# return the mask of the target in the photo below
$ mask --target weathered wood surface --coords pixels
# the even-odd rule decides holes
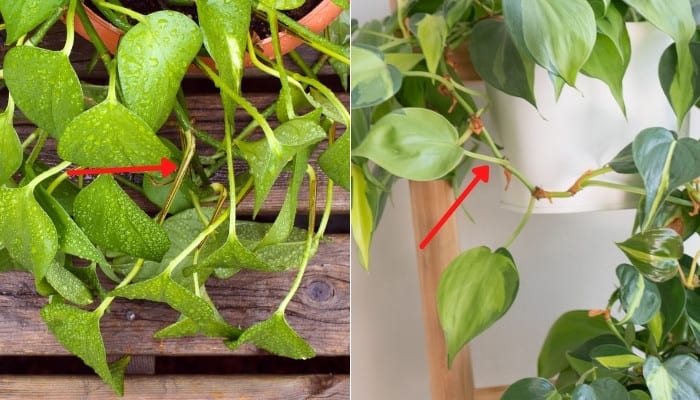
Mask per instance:
[[[349,235],[330,235],[331,242],[322,244],[308,268],[301,286],[287,309],[287,321],[309,342],[319,355],[349,355],[350,300],[349,295]],[[224,354],[247,355],[266,354],[252,346],[246,346],[233,353],[224,346],[220,340],[203,337],[161,340],[152,339],[152,334],[176,320],[179,314],[165,305],[151,302],[117,301],[101,322],[106,347],[109,354],[184,355],[203,355]],[[0,355],[64,355],[69,354],[48,331],[39,314],[40,308],[46,303],[46,299],[36,294],[32,277],[24,273],[0,273],[0,338]],[[228,280],[222,281],[212,279],[207,286],[209,295],[228,322],[245,326],[266,319],[286,294],[296,272],[273,274],[244,271]]]
[[[168,375],[151,377],[139,376],[128,377],[125,382],[125,397],[118,397],[98,377],[86,376],[0,376],[0,396],[4,399],[82,399],[87,400],[126,399],[150,400],[175,399],[268,399],[272,400],[305,399],[348,399],[350,394],[350,380],[348,375],[302,375],[280,376],[250,376],[238,375],[230,376]]]

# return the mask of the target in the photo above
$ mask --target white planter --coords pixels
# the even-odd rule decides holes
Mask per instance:
[[[535,93],[540,113],[526,101],[487,87],[487,92],[492,102],[490,114],[491,125],[504,147],[504,153],[520,171],[536,185],[547,190],[563,191],[569,188],[585,171],[598,168],[608,162],[644,128],[658,126],[676,130],[676,119],[658,81],[658,59],[672,39],[648,23],[627,23],[632,47],[632,57],[623,82],[624,97],[627,109],[627,121],[606,85],[600,81],[581,75],[577,79],[577,90],[566,86],[559,100],[555,101],[552,86],[545,71],[538,67],[535,75]],[[537,201],[535,208],[536,213],[577,212],[635,207],[639,197],[610,189],[589,187],[570,198]],[[524,211],[529,203],[530,193],[514,179],[502,198],[502,204],[509,209]],[[612,181],[630,183],[630,176],[608,174],[600,178]]]

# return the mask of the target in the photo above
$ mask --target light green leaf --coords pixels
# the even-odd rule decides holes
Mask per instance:
[[[300,7],[306,2],[303,0],[262,0],[266,3],[278,10],[292,10]]]
[[[425,59],[424,55],[419,53],[385,53],[384,56],[386,63],[391,65],[395,67],[402,73],[407,72],[411,70],[418,64]]]
[[[683,400],[700,398],[700,362],[696,359],[689,355],[679,355],[671,358],[662,363],[656,356],[649,356],[644,364],[643,373],[652,398],[653,399]]]
[[[192,320],[209,336],[228,337],[238,337],[240,330],[223,322],[219,313],[209,302],[190,291],[173,280],[168,273],[165,272],[153,278],[140,282],[131,284],[114,290],[110,295],[132,299],[147,300],[166,303],[171,307]]]
[[[347,132],[339,138],[325,151],[318,157],[318,164],[330,179],[348,191],[350,191],[350,134]]]
[[[0,114],[0,150],[2,153],[0,160],[0,187],[9,180],[20,167],[23,159],[23,153],[20,141],[16,131],[13,125],[13,116],[10,111],[6,111]]]
[[[351,194],[352,198],[351,213],[351,225],[352,235],[359,252],[361,265],[367,270],[369,269],[369,260],[371,240],[374,228],[374,219],[372,209],[369,204],[369,200],[367,195],[368,185],[367,181],[360,167],[353,165],[351,166],[352,182],[352,189]]]
[[[534,63],[529,56],[525,56],[521,53],[507,30],[504,22],[496,19],[485,19],[476,24],[472,32],[470,43],[470,52],[474,66],[477,72],[488,84],[505,93],[522,98],[537,107],[533,89],[534,79]]]
[[[633,390],[628,393],[629,397],[629,400],[652,400],[648,393],[638,389],[634,389],[636,390]]]
[[[448,364],[450,364],[459,350],[473,338],[485,330],[504,315],[510,307],[515,298],[519,284],[518,272],[510,254],[502,248],[493,253],[486,247],[477,247],[462,253],[451,262],[442,274],[437,292],[438,316],[447,341]]]
[[[148,15],[125,34],[120,40],[116,57],[123,100],[125,105],[139,116],[156,132],[170,115],[180,83],[192,61],[202,46],[202,35],[198,25],[190,18],[181,13],[173,11],[159,11]]]
[[[358,108],[370,107],[379,104],[392,97],[401,87],[402,76],[396,67],[385,62],[383,53],[379,49],[366,45],[351,45],[351,68],[352,72],[351,87],[351,108]]]
[[[605,344],[595,348],[591,351],[590,356],[597,364],[607,369],[624,370],[641,365],[644,361],[644,359],[633,353],[624,346],[612,344]]]
[[[80,358],[89,366],[119,395],[123,395],[123,379],[124,372],[129,360],[128,356],[110,365],[108,364],[99,324],[101,313],[85,311],[65,304],[53,303],[42,307],[41,315],[50,330],[64,347]]]
[[[162,158],[170,157],[170,152],[142,119],[119,103],[108,100],[81,114],[70,122],[58,144],[58,153],[61,158],[67,160],[84,167],[107,167],[149,165],[159,165]]]
[[[622,111],[626,115],[626,108],[624,103],[622,81],[631,57],[631,48],[629,36],[622,16],[615,7],[610,7],[605,17],[598,20],[598,25],[602,33],[598,32],[593,50],[582,68],[582,72],[587,75],[600,80],[607,84],[612,94]]]
[[[261,139],[255,142],[236,141],[236,145],[240,148],[244,158],[248,161],[254,179],[255,189],[255,196],[254,215],[258,212],[278,176],[286,165],[299,152],[316,144],[326,138],[326,133],[320,125],[308,117],[301,117],[286,122],[275,129],[275,135],[280,144],[281,150],[279,154],[275,153],[266,139]]]
[[[417,23],[417,30],[416,35],[422,51],[425,57],[428,71],[432,73],[436,72],[440,60],[443,58],[448,31],[447,23],[444,17],[440,15],[427,14],[423,14],[422,18]]]
[[[47,193],[43,187],[40,186],[35,189],[35,195],[37,200],[52,221],[58,234],[59,248],[64,253],[69,254],[104,265],[108,264],[102,253],[93,245],[85,234],[62,206],[58,202],[54,197]]]
[[[507,0],[503,3],[515,3],[519,7],[522,18],[522,40],[525,44],[529,52],[537,63],[552,73],[564,79],[568,85],[574,86],[577,74],[588,58],[594,46],[596,38],[595,14],[586,0],[549,1],[545,0]],[[570,18],[573,14],[577,18]]]
[[[42,280],[50,267],[58,249],[58,234],[50,218],[35,199],[31,187],[26,186],[19,188],[12,188],[0,187],[0,241],[6,248],[13,260],[28,270],[32,272],[37,282]]]
[[[46,277],[47,282],[65,299],[77,305],[81,305],[83,306],[91,304],[93,301],[92,295],[90,291],[83,282],[56,261],[54,261],[47,272]]]
[[[566,358],[566,352],[574,350],[591,339],[603,335],[609,334],[610,330],[605,321],[603,316],[589,317],[587,311],[581,310],[567,312],[559,317],[550,329],[541,348],[538,359],[538,375],[544,377],[551,378],[569,365]]]
[[[650,321],[659,310],[661,303],[661,298],[657,286],[645,280],[644,276],[631,265],[627,264],[622,264],[617,267],[616,271],[620,284],[620,301],[627,314],[618,324],[623,324],[630,321],[638,325],[643,325]]]
[[[198,19],[203,33],[205,47],[216,63],[220,76],[232,90],[239,93],[244,67],[244,59],[247,43],[252,7],[252,0],[239,0],[232,2],[221,0],[202,0],[196,2]]]
[[[34,47],[21,46],[13,48],[7,52],[4,61],[4,79],[17,105],[29,119],[54,137],[59,138],[70,121],[82,112],[83,108],[82,90],[78,78],[65,53]]]
[[[636,234],[625,241],[616,244],[627,256],[631,262],[644,277],[654,282],[663,282],[675,276],[679,265],[679,260],[683,253],[683,242],[678,233],[671,229],[665,228],[657,228]]]
[[[588,0],[588,1],[596,16],[598,18],[605,16],[608,11],[608,8],[610,5],[611,0]]]
[[[65,0],[0,0],[0,12],[6,25],[7,37],[6,42],[9,44],[14,42],[22,36],[37,27],[68,2]]]
[[[469,12],[469,8],[473,5],[473,0],[447,0],[443,2],[439,11],[441,15],[445,18],[448,28],[451,28],[461,21],[462,21],[465,16],[465,13]]]
[[[524,378],[510,385],[502,395],[501,400],[521,400],[525,399],[532,400],[561,400],[562,398],[553,384],[545,378]]]
[[[315,352],[305,340],[296,332],[290,327],[285,318],[283,313],[275,312],[269,319],[258,323],[246,329],[240,337],[234,341],[226,341],[225,344],[234,351],[244,343],[250,342],[261,348],[274,354],[294,359],[307,359],[315,356]]]
[[[628,396],[626,388],[622,384],[615,380],[610,378],[595,379],[591,384],[582,384],[576,387],[572,394],[572,400],[628,400]]]
[[[119,251],[131,255],[151,260],[160,260],[171,245],[164,229],[149,217],[119,186],[111,175],[102,175],[81,191],[75,199],[74,210],[74,219],[92,242],[107,249]]]
[[[213,310],[215,314],[213,318],[207,321],[203,326],[199,324],[192,319],[182,314],[176,322],[156,332],[153,337],[159,339],[194,336],[201,333],[209,337],[224,337],[232,339],[237,337],[244,331],[228,324],[220,314],[209,297],[206,291],[206,286],[202,285],[199,289],[199,297],[206,301]]]
[[[463,149],[457,144],[458,136],[455,127],[441,115],[431,110],[420,108],[402,108],[394,111],[384,116],[372,126],[365,140],[353,149],[353,155],[368,158],[393,174],[408,179],[422,181],[438,179],[450,172],[458,165],[463,156]]]

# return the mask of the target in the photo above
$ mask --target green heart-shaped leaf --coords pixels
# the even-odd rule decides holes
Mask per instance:
[[[396,67],[385,62],[383,53],[378,49],[374,47],[366,45],[351,45],[351,68],[352,72],[351,87],[351,108],[363,108],[377,105],[394,96],[401,86],[402,76]]]
[[[521,53],[508,32],[504,22],[496,19],[484,19],[475,25],[470,42],[470,52],[475,69],[481,78],[495,88],[505,93],[522,98],[537,108],[533,90],[534,78],[534,63],[529,56],[525,56]]]
[[[84,167],[107,167],[145,165],[159,165],[162,157],[169,158],[170,152],[143,120],[119,103],[108,100],[75,117],[67,127],[58,144],[58,154],[64,159]]]
[[[0,12],[6,25],[7,37],[7,43],[14,43],[18,38],[34,29],[67,3],[67,0],[0,0]]]
[[[624,370],[641,365],[644,361],[644,359],[630,351],[629,349],[621,345],[609,344],[605,344],[595,348],[591,351],[590,356],[597,364],[605,368],[610,369]]]
[[[647,281],[642,274],[637,271],[632,265],[626,264],[622,264],[617,267],[616,273],[620,282],[620,300],[623,307],[627,314],[618,324],[622,324],[630,321],[638,325],[642,325],[648,323],[656,314],[660,310],[661,298],[657,286]]]
[[[237,340],[225,342],[228,347],[235,350],[243,344],[247,342],[251,342],[257,346],[274,354],[294,359],[307,359],[315,356],[315,352],[311,346],[288,325],[283,313],[276,312],[267,320],[258,323],[246,329]]]
[[[23,153],[20,141],[16,131],[13,125],[13,117],[11,112],[6,111],[0,114],[0,149],[2,149],[2,157],[0,157],[0,186],[9,180],[20,167],[23,159]]]
[[[384,116],[372,126],[365,140],[353,149],[353,155],[368,158],[393,174],[408,179],[422,181],[438,179],[450,172],[457,166],[463,157],[463,149],[457,144],[458,135],[454,126],[441,115],[431,110],[420,108],[402,108],[394,111]]]
[[[571,395],[572,400],[628,400],[628,396],[626,388],[622,384],[615,380],[610,378],[595,379],[592,383],[578,385],[574,390]]]
[[[442,15],[427,14],[423,14],[422,18],[416,23],[417,29],[416,35],[422,51],[425,57],[428,71],[432,73],[436,73],[439,62],[444,56],[445,46],[448,34],[448,29],[447,22]]]
[[[524,399],[535,400],[560,400],[561,398],[555,386],[549,381],[543,378],[524,378],[510,385],[503,394],[500,400],[520,400]]]
[[[168,118],[174,104],[176,95],[186,71],[202,45],[202,35],[197,24],[190,18],[181,13],[173,11],[159,11],[148,15],[121,38],[116,57],[124,104],[143,119],[156,132]]]
[[[442,274],[437,292],[438,316],[447,341],[448,361],[450,365],[458,351],[473,338],[489,327],[507,312],[515,298],[519,284],[518,272],[510,254],[503,248],[494,253],[485,247],[477,247],[461,254],[453,260]]]
[[[653,399],[691,399],[700,398],[700,362],[689,355],[680,355],[669,358],[662,363],[656,356],[649,356],[644,364],[643,373],[650,393]]]
[[[683,254],[683,242],[678,233],[671,229],[665,228],[657,228],[636,234],[623,242],[616,244],[627,256],[631,262],[644,277],[654,282],[663,282],[675,276],[677,272],[679,264],[679,260]]]
[[[13,188],[0,187],[0,240],[14,261],[33,273],[36,281],[41,281],[46,274],[58,250],[58,235],[52,221],[36,200],[32,192],[32,188],[28,186]]]
[[[82,89],[78,78],[68,58],[64,53],[35,47],[20,46],[13,48],[7,52],[4,61],[4,79],[16,104],[29,119],[54,137],[59,138],[71,120],[80,114],[83,109]]]
[[[350,133],[348,131],[339,138],[325,151],[318,157],[318,164],[330,179],[348,191],[350,191]]]
[[[123,395],[123,387],[124,371],[129,361],[129,357],[123,358],[111,365],[107,364],[107,358],[99,324],[101,313],[85,311],[68,305],[57,303],[47,304],[42,308],[41,315],[50,330],[64,347],[80,358],[89,366],[119,395]]]
[[[47,282],[65,299],[75,304],[84,306],[92,303],[93,299],[90,291],[83,282],[56,261],[54,261],[47,272],[46,277]]]
[[[92,242],[107,249],[119,251],[134,256],[151,260],[160,260],[170,247],[170,242],[164,229],[149,217],[119,186],[111,175],[102,175],[81,191],[75,199],[74,208],[74,219]]]

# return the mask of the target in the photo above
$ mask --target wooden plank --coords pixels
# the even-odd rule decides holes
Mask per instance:
[[[116,399],[160,400],[165,399],[264,399],[272,400],[303,399],[350,399],[350,380],[348,375],[249,376],[243,375],[226,376],[172,375],[148,377],[144,376],[130,376],[125,379],[125,397],[118,397],[98,377],[88,376],[26,376],[0,375],[0,389],[3,399],[47,398],[72,400],[77,399],[91,400]]]
[[[287,308],[287,321],[309,342],[319,355],[349,355],[350,289],[350,238],[346,235],[329,235],[330,242],[322,244],[308,268],[301,287]],[[152,334],[176,320],[179,314],[165,305],[149,302],[124,301],[117,299],[101,323],[108,354],[157,355],[199,355],[232,354],[220,340],[202,337],[161,340],[152,339]],[[0,355],[64,355],[68,353],[48,331],[38,311],[47,301],[36,294],[32,277],[25,273],[0,273],[0,337],[13,339],[0,341]],[[233,324],[247,326],[267,318],[286,294],[296,272],[267,274],[250,271],[243,271],[227,281],[212,279],[207,287],[210,296],[226,320]],[[233,354],[240,355],[256,355],[265,353],[247,344]]]
[[[496,387],[479,388],[475,390],[475,400],[500,400],[501,396],[506,391],[507,386],[500,386]]]

